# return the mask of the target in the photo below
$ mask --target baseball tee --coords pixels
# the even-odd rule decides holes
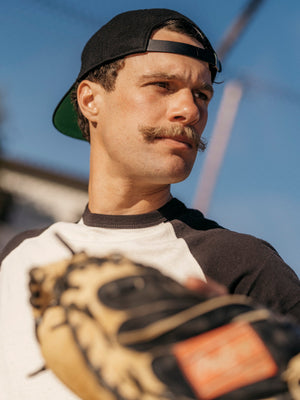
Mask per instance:
[[[177,199],[173,199],[163,207],[150,213],[139,215],[103,215],[91,213],[87,206],[80,221],[76,223],[58,222],[44,229],[25,232],[13,239],[3,251],[0,278],[0,386],[1,400],[17,400],[21,399],[40,400],[74,400],[78,398],[61,384],[51,372],[46,370],[33,377],[28,376],[43,365],[34,330],[34,322],[29,302],[29,269],[71,257],[69,246],[74,251],[84,251],[88,254],[100,257],[112,253],[120,253],[136,262],[155,267],[163,273],[181,282],[191,275],[204,280],[209,277],[226,286],[231,293],[245,294],[280,313],[288,314],[300,321],[300,288],[299,279],[290,267],[286,265],[272,246],[266,242],[249,235],[237,233],[224,228],[213,221],[206,219],[200,211],[189,209]],[[66,242],[68,246],[58,239],[57,234]]]

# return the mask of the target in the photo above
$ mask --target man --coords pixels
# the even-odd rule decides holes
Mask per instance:
[[[208,106],[213,94],[213,83],[220,66],[217,56],[203,33],[192,21],[173,11],[162,9],[131,11],[117,16],[95,34],[86,45],[82,55],[82,66],[79,76],[54,112],[54,124],[62,132],[70,136],[89,140],[91,145],[89,195],[89,203],[79,224],[57,223],[41,231],[29,232],[18,237],[5,249],[2,258],[1,303],[1,336],[0,387],[2,399],[75,399],[48,371],[30,379],[26,375],[43,364],[33,332],[31,312],[28,302],[27,277],[29,269],[69,257],[69,250],[56,238],[57,233],[76,251],[84,250],[89,254],[99,256],[115,251],[121,252],[135,261],[151,265],[181,282],[191,275],[205,281],[209,277],[227,287],[231,293],[242,293],[250,296],[279,312],[292,315],[300,320],[300,290],[298,278],[269,244],[250,236],[228,231],[212,221],[205,219],[199,211],[189,210],[178,200],[171,197],[170,184],[186,179],[191,171],[198,151],[205,148],[201,138],[207,120]],[[79,120],[77,124],[74,108],[78,110]]]

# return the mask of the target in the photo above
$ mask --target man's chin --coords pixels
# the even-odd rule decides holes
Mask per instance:
[[[191,170],[180,173],[175,174],[171,176],[170,177],[170,182],[168,183],[172,184],[179,183],[185,180],[189,177]]]

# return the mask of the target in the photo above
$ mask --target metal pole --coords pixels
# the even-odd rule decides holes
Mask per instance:
[[[233,125],[242,94],[242,87],[240,83],[236,82],[232,82],[227,85],[224,91],[222,102],[215,126],[210,144],[207,150],[207,154],[198,186],[193,206],[200,209],[205,213],[208,211],[210,202],[216,182],[217,178],[226,150],[227,145],[231,134],[231,129]],[[250,0],[244,10],[232,25],[225,35],[217,51],[219,57],[223,62],[225,57],[239,38],[249,23],[251,18],[257,10],[264,0]]]
[[[209,207],[213,192],[221,165],[223,161],[233,125],[238,109],[243,92],[243,88],[241,83],[237,81],[230,81],[225,87],[223,96],[212,135],[208,149],[207,155],[205,159],[199,184],[196,194],[193,207],[200,209],[204,213],[208,212]]]
[[[249,2],[241,14],[231,26],[225,34],[223,39],[220,45],[218,46],[217,51],[218,56],[222,61],[227,56],[229,52],[232,48],[235,43],[241,36],[246,27],[249,23],[251,18],[258,8],[263,2],[265,0],[250,0]]]

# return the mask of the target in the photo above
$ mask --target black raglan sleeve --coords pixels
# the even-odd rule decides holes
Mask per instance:
[[[186,208],[181,204],[177,216],[171,222],[177,236],[185,241],[191,253],[196,260],[206,276],[226,286],[231,294],[241,294],[252,297],[257,302],[270,308],[279,313],[293,316],[300,323],[300,281],[295,273],[282,259],[273,247],[265,241],[253,236],[232,231],[222,227],[214,221],[205,218],[200,211]]]
[[[295,273],[282,259],[271,245],[264,241],[251,236],[237,233],[225,230],[215,230],[208,241],[207,245],[211,250],[205,251],[202,257],[204,269],[206,274],[217,281],[223,284],[229,289],[230,293],[243,294],[251,297],[260,303],[278,312],[291,315],[300,323],[300,283],[299,279]]]

